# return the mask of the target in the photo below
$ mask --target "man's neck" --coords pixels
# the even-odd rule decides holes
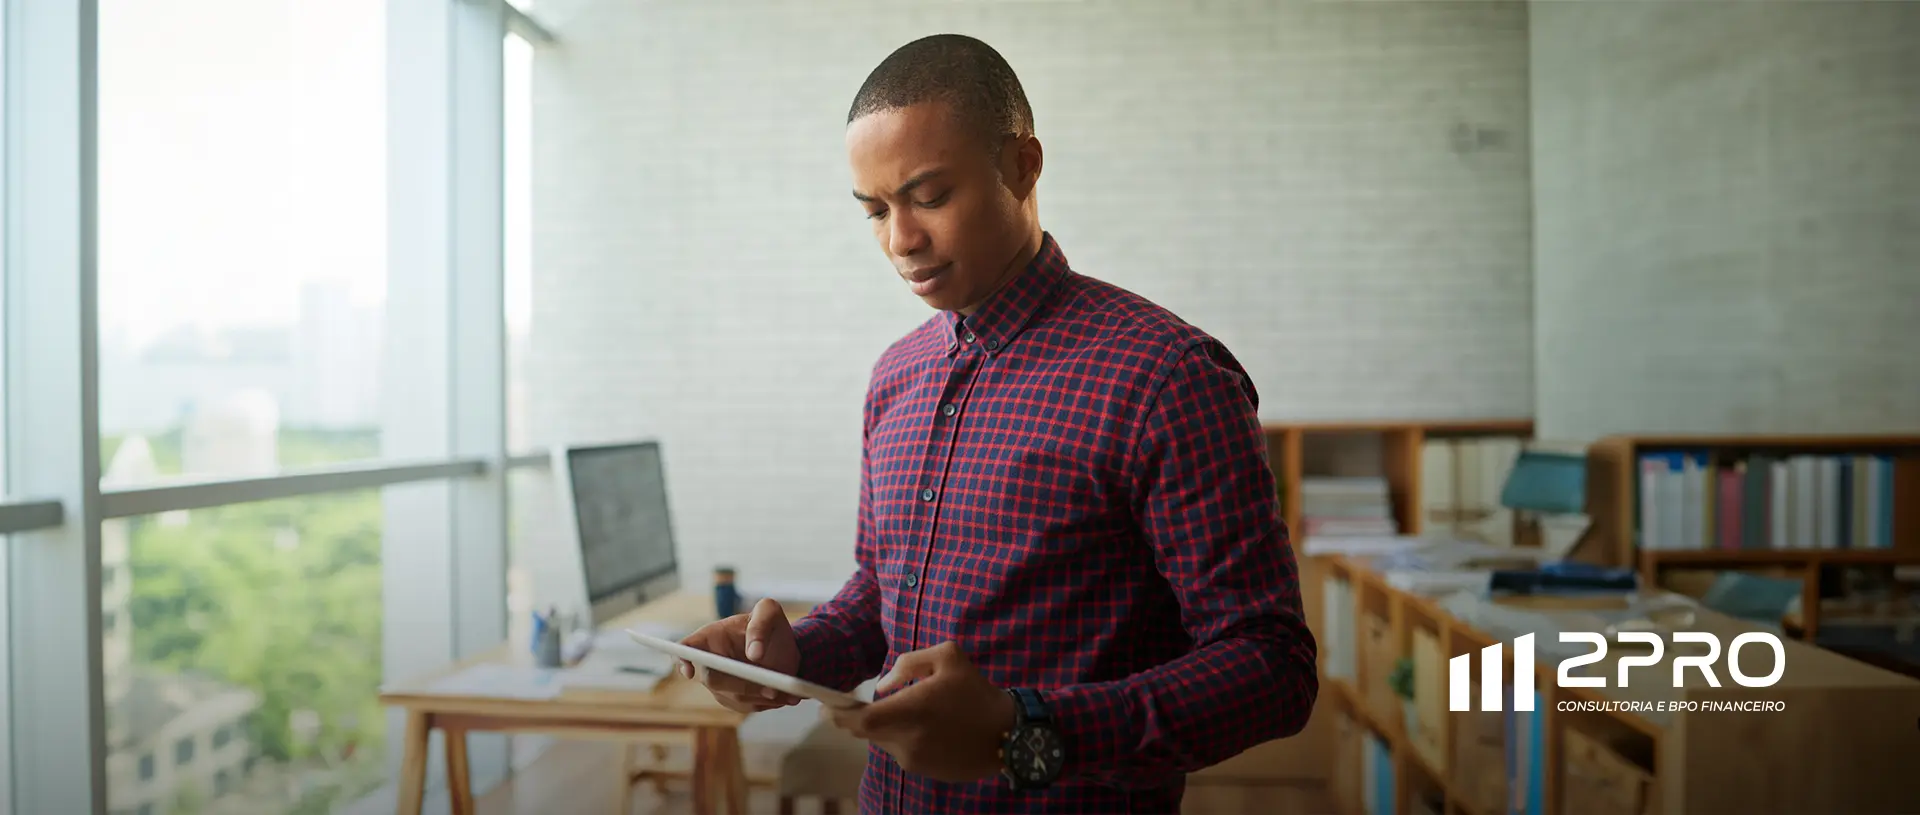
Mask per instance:
[[[974,305],[958,309],[959,314],[963,317],[971,316],[1000,293],[1006,286],[1019,277],[1032,262],[1037,255],[1044,239],[1042,231],[1035,229],[1029,239],[1019,249],[1010,263],[1003,270],[998,281],[990,292]]]

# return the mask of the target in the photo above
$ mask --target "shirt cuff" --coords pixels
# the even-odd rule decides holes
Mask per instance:
[[[1137,740],[1130,731],[1135,718],[1130,709],[1132,701],[1123,684],[1114,682],[1070,686],[1040,693],[1055,728],[1061,737],[1067,754],[1062,776],[1105,777]]]
[[[845,640],[843,633],[823,618],[809,616],[792,623],[792,630],[799,655],[799,663],[795,676],[805,681],[844,692],[850,691],[859,680],[848,681],[845,677],[853,672],[844,659],[835,657],[847,649],[834,647],[836,639]]]

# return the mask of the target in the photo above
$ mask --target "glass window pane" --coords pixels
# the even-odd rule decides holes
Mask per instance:
[[[507,471],[507,482],[509,509],[508,528],[508,609],[510,616],[510,631],[515,625],[530,624],[536,598],[532,595],[536,575],[533,570],[541,566],[543,559],[536,556],[539,551],[554,546],[563,532],[555,480],[546,467],[523,467]]]
[[[7,126],[7,82],[6,15],[0,12],[0,498],[7,496],[8,463],[7,454],[8,421],[5,410],[7,403],[7,357],[6,353],[8,269],[10,253],[7,248],[7,201],[11,196],[7,190],[5,163],[8,153],[6,136],[11,128]],[[0,649],[7,646],[4,635],[0,633]],[[10,766],[0,766],[0,774],[10,773]],[[4,590],[0,588],[0,602],[5,601]],[[5,544],[5,536],[0,534],[0,546]],[[0,789],[10,789],[10,785],[0,783]],[[0,730],[0,738],[6,738],[9,734]],[[0,576],[4,576],[4,569],[0,567]],[[0,721],[5,719],[4,714],[0,714]]]
[[[0,12],[0,500],[8,497],[8,460],[7,373],[7,303],[8,257],[6,224],[10,222],[5,204],[10,197],[4,156],[9,155],[5,136],[12,128],[8,126],[7,73],[7,15]],[[8,534],[0,534],[0,698],[11,699],[12,690],[5,674],[10,671],[11,653],[11,601],[8,588],[10,581],[6,554],[11,544]],[[9,702],[6,710],[0,710],[0,809],[11,810],[13,805],[12,752],[13,736]]]
[[[223,813],[324,813],[366,796],[385,782],[385,716],[376,698],[382,675],[382,492],[369,490],[110,520],[102,525],[103,667],[108,740],[109,809],[116,811]]]
[[[507,344],[507,447],[511,452],[525,449],[532,444],[528,431],[527,400],[527,367],[530,348],[532,270],[531,237],[531,80],[533,49],[527,40],[512,34],[505,37],[503,54],[504,108],[504,255]]]
[[[386,283],[385,0],[175,0],[101,0],[99,14],[99,226],[101,426],[105,462],[128,434],[141,434],[153,447],[159,475],[232,476],[378,455],[379,389]]]

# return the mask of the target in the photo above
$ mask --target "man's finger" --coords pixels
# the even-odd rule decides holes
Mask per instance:
[[[950,659],[957,651],[948,644],[906,653],[898,658],[890,671],[876,683],[875,692],[876,697],[913,681],[930,677],[937,673],[941,665]]]
[[[789,625],[784,609],[777,601],[771,598],[762,598],[752,609],[747,625],[745,637],[745,656],[748,661],[757,663],[764,657],[767,640]]]
[[[870,738],[866,725],[866,709],[823,708],[827,720],[836,727],[857,738],[865,740]]]
[[[776,689],[763,687],[760,691],[760,696],[765,699],[780,706],[788,706],[799,703],[802,699],[791,694],[780,691]]]
[[[928,704],[937,700],[939,688],[928,683],[920,683],[902,690],[859,709],[864,727],[871,733],[879,733],[882,737],[899,730],[921,726],[928,718]]]
[[[751,701],[769,701],[763,695],[764,687],[746,680],[706,668],[700,668],[701,682],[710,690],[716,693],[732,695]]]
[[[738,641],[738,629],[729,630],[726,626],[712,625],[705,628],[687,644],[692,647],[727,658],[737,660],[741,658],[741,647]],[[743,696],[757,695],[760,691],[759,686],[721,672],[708,670],[688,663],[682,674],[698,681],[713,692]]]

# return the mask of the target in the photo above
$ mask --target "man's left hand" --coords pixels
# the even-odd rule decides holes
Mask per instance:
[[[831,723],[856,737],[871,741],[892,756],[906,771],[937,780],[955,782],[974,781],[998,775],[1003,765],[999,753],[1003,735],[1013,728],[1016,719],[1013,699],[986,679],[956,643],[949,642],[901,655],[875,688],[876,702],[855,710],[828,709]]]

